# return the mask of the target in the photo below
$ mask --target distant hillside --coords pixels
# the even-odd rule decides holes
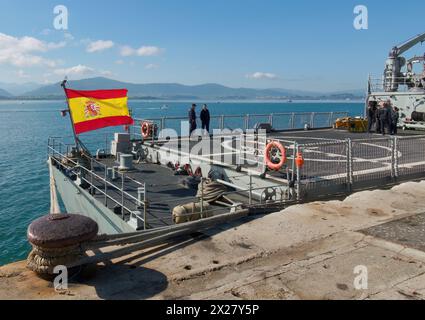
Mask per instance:
[[[0,98],[12,98],[13,96],[12,94],[5,90],[0,88]]]
[[[215,100],[242,99],[284,99],[305,98],[310,99],[320,96],[320,93],[280,89],[261,89],[239,88],[232,88],[217,84],[208,84],[189,86],[175,83],[161,84],[137,84],[122,82],[106,78],[100,77],[75,81],[69,81],[69,87],[81,90],[107,89],[124,88],[129,89],[129,98],[144,98],[149,97],[153,99],[210,99]],[[44,86],[35,90],[25,93],[22,97],[29,98],[63,98],[63,91],[58,82],[57,83],[52,85]]]
[[[0,88],[4,89],[5,90],[11,94],[15,96],[23,95],[27,92],[32,91],[43,86],[43,85],[31,82],[23,83],[8,83],[0,82]]]

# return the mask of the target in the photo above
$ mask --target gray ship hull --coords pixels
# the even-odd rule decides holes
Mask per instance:
[[[54,167],[52,169],[54,178],[56,183],[56,187],[67,212],[70,213],[78,213],[86,216],[96,221],[99,227],[99,234],[117,234],[135,231],[128,223],[124,221],[98,200],[93,198],[89,193],[67,177],[59,170]]]

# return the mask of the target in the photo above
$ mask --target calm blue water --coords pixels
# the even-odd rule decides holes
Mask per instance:
[[[64,102],[18,102],[0,101],[0,252],[0,265],[26,258],[30,248],[26,240],[26,234],[27,226],[36,218],[49,212],[49,184],[48,169],[46,164],[47,154],[47,140],[49,136],[58,136],[71,135],[69,119],[60,117],[59,110],[66,108]],[[352,115],[361,115],[363,103],[293,103],[289,104],[281,103],[236,103],[209,104],[211,115],[218,115],[224,114],[233,115],[266,113],[348,111]],[[131,101],[130,106],[135,117],[146,118],[155,118],[165,116],[186,116],[190,104],[182,102],[157,102]],[[160,110],[165,103],[169,106],[167,110]]]

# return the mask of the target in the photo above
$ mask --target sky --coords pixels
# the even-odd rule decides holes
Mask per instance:
[[[407,0],[402,2],[395,0],[325,0],[321,1],[305,0],[292,1],[278,0],[122,0],[118,1],[78,0],[0,0],[0,82],[24,82],[53,83],[67,76],[71,80],[100,76],[136,83],[179,83],[191,85],[207,83],[217,83],[232,87],[279,88],[329,92],[365,88],[368,74],[382,75],[387,54],[393,46],[425,31],[424,13],[425,0]],[[368,30],[355,30],[353,23],[356,16],[353,9],[358,5],[364,5],[368,10]],[[68,9],[68,30],[55,30],[54,20],[59,15],[54,13],[54,9],[59,4]],[[425,44],[411,51],[411,55],[425,53]]]

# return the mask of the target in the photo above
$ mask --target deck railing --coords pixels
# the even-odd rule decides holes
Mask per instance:
[[[256,124],[263,123],[270,124],[275,131],[280,131],[302,129],[307,125],[310,129],[331,128],[337,119],[346,117],[350,114],[346,112],[292,112],[290,113],[252,114],[240,115],[229,115],[211,116],[210,129],[212,133],[213,130],[228,131],[241,130],[246,131],[254,128]],[[149,118],[145,119],[135,118],[135,124],[132,128],[133,133],[140,136],[140,125],[145,121],[152,123],[156,125],[160,133],[166,129],[171,129],[176,131],[178,136],[184,136],[188,135],[188,117],[162,117],[160,118]],[[198,129],[200,128],[198,122]]]
[[[299,170],[297,183],[300,191],[298,195],[299,199],[307,198],[311,193],[326,193],[325,190],[339,191],[344,192],[367,187],[378,187],[386,184],[390,184],[400,181],[425,177],[425,136],[421,135],[414,136],[394,136],[382,138],[376,138],[361,140],[354,140],[348,139],[298,145],[305,158],[305,165]]]
[[[121,217],[124,221],[126,212],[132,217],[142,222],[145,230],[147,227],[147,192],[145,183],[135,180],[124,173],[120,172],[114,168],[110,168],[106,165],[92,157],[86,156],[87,163],[87,167],[78,162],[70,158],[69,154],[75,146],[75,144],[65,144],[61,138],[55,137],[48,138],[48,155],[53,164],[66,169],[69,174],[75,174],[80,180],[88,185],[90,195],[99,194],[104,197],[104,204],[107,208],[110,202],[115,204],[121,208]],[[139,197],[135,197],[124,189],[127,183],[132,183],[137,185]],[[114,170],[115,179],[112,182],[108,175],[108,169]],[[112,197],[108,192],[112,191],[118,193],[118,197]],[[139,214],[142,209],[142,216]]]
[[[383,76],[369,76],[369,87],[371,92],[407,92],[413,90],[425,90],[425,76],[421,77],[421,76],[416,75],[414,76],[407,76],[397,77],[391,78],[393,77],[386,78]]]

